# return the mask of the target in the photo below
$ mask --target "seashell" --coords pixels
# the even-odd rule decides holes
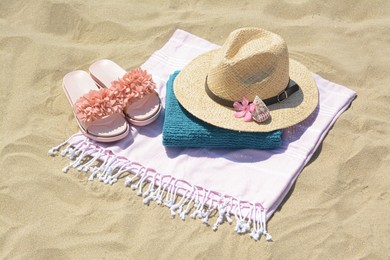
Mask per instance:
[[[266,121],[269,117],[270,113],[268,108],[262,100],[257,96],[256,96],[253,102],[254,106],[255,104],[254,110],[252,113],[252,119],[257,122],[260,123]]]

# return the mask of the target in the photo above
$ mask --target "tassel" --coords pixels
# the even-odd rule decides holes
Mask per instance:
[[[264,233],[266,237],[267,242],[268,241],[272,241],[272,236],[267,232]]]
[[[87,140],[83,140],[70,144],[69,140],[58,146],[54,147],[49,150],[49,155],[55,155],[63,145],[68,144],[61,152],[62,157],[68,154],[70,159],[76,159],[62,169],[66,173],[71,167],[75,168],[79,171],[91,172],[88,179],[92,181],[96,177],[105,184],[112,184],[118,181],[121,175],[128,171],[131,175],[125,177],[124,184],[134,190],[138,196],[143,197],[142,202],[147,205],[153,200],[159,205],[163,204],[170,209],[170,215],[173,217],[177,215],[184,221],[188,213],[192,219],[200,218],[203,224],[210,226],[210,217],[215,210],[218,210],[217,218],[212,226],[213,231],[217,231],[219,226],[225,222],[232,224],[233,222],[231,214],[235,214],[236,222],[234,229],[238,234],[248,233],[251,238],[257,241],[264,235],[267,241],[272,241],[272,237],[268,232],[266,228],[266,210],[257,204],[248,208],[248,202],[242,202],[231,197],[227,196],[189,184],[183,180],[176,179],[168,175],[162,175],[156,172],[152,169],[146,168],[137,162],[133,162],[117,156],[95,145]],[[98,160],[103,161],[99,167],[92,165]],[[248,212],[245,218],[241,211]],[[148,185],[147,191],[143,191],[146,185]],[[137,178],[137,183],[132,182]],[[164,182],[164,178],[170,179]],[[239,203],[243,203],[243,208]],[[181,197],[180,201],[177,196]]]
[[[209,217],[209,214],[208,214],[202,219],[202,223],[206,224],[208,227],[210,225],[208,221]]]
[[[272,241],[272,237],[268,232],[266,226],[266,212],[267,211],[263,210],[261,212],[262,221],[263,229],[263,233],[265,236],[267,241]]]
[[[185,220],[186,212],[186,211],[180,213],[180,218],[184,221]]]
[[[81,135],[80,133],[77,133],[73,135],[67,139],[67,140],[60,144],[56,146],[55,146],[48,150],[49,155],[54,156],[58,152],[61,147],[68,143],[69,144],[67,148],[64,149],[66,150],[70,149],[68,147],[72,145],[76,145],[80,142],[84,142],[82,141],[80,141],[76,143],[70,144],[69,143],[70,140],[75,137]]]
[[[173,204],[173,200],[171,198],[174,196],[170,193],[172,193],[174,185],[172,186],[170,186],[168,190],[166,198],[164,202],[164,205],[168,207],[169,208],[171,208]],[[171,214],[172,216],[172,211]]]
[[[260,230],[254,230],[250,233],[250,237],[254,239],[256,241],[258,241],[260,238],[261,234]]]

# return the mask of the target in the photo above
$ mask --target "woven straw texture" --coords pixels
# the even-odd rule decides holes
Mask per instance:
[[[208,73],[208,84],[211,91],[218,96],[225,99],[235,101],[241,100],[243,96],[252,102],[257,94],[262,99],[270,98],[277,95],[287,86],[289,79],[289,63],[287,46],[283,39],[278,35],[265,30],[261,30],[254,28],[245,28],[245,29],[233,31],[228,37],[225,44],[215,54],[211,62],[210,69]]]
[[[165,115],[163,129],[163,142],[164,146],[183,147],[225,148],[241,148],[264,149],[270,149],[278,147],[282,144],[281,130],[262,133],[255,133],[241,132],[219,128],[204,122],[191,115],[178,102],[173,91],[173,83],[179,71],[177,71],[171,75],[166,85],[166,100]]]
[[[313,112],[318,103],[318,90],[310,71],[303,65],[296,61],[289,59],[287,47],[283,39],[276,34],[257,28],[243,28],[231,33],[222,47],[199,56],[187,65],[178,76],[174,84],[175,95],[184,108],[196,117],[210,124],[223,128],[247,132],[267,132],[279,129],[283,129],[301,122]],[[244,96],[252,102],[256,95],[263,99],[278,95],[287,85],[289,78],[293,80],[300,86],[300,90],[281,102],[268,106],[271,115],[269,119],[261,124],[254,122],[244,122],[240,119],[234,118],[234,109],[220,105],[209,97],[205,90],[206,76],[208,86],[213,93],[219,97],[233,101],[241,101]]]

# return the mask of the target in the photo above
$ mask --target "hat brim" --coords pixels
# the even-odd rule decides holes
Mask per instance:
[[[207,94],[205,90],[205,80],[210,67],[211,62],[218,49],[208,52],[196,58],[183,68],[174,81],[174,92],[176,97],[182,106],[190,113],[201,120],[218,127],[233,130],[247,132],[267,132],[275,130],[287,128],[300,122],[307,118],[315,109],[318,103],[318,89],[310,71],[303,64],[291,59],[289,61],[289,72],[290,78],[298,84],[300,89],[283,101],[269,106],[270,116],[265,122],[259,123],[254,121],[248,122],[244,122],[242,118],[234,118],[234,108],[229,108],[221,105],[212,100]]]

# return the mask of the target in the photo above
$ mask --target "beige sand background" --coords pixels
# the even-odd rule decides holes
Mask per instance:
[[[390,259],[390,123],[390,1],[324,1],[320,0],[248,1],[140,1],[56,1],[0,0],[0,7],[0,130],[0,259],[212,259]],[[74,171],[64,175],[61,170],[67,163],[67,158],[47,156],[48,149],[64,140],[79,129],[61,87],[62,78],[67,72],[77,69],[87,69],[92,62],[101,58],[110,58],[128,69],[141,65],[155,50],[162,47],[176,29],[180,28],[221,45],[231,30],[245,26],[256,26],[266,28],[283,36],[288,44],[291,56],[308,66],[311,70],[330,80],[347,86],[358,93],[358,97],[333,127],[309,164],[303,171],[285,202],[268,224],[275,241],[269,244],[263,239],[255,243],[248,235],[238,236],[228,224],[223,224],[217,232],[195,220],[171,219],[167,209],[156,205],[144,206],[134,192],[120,184],[109,187],[97,182],[89,183],[86,176]]]

